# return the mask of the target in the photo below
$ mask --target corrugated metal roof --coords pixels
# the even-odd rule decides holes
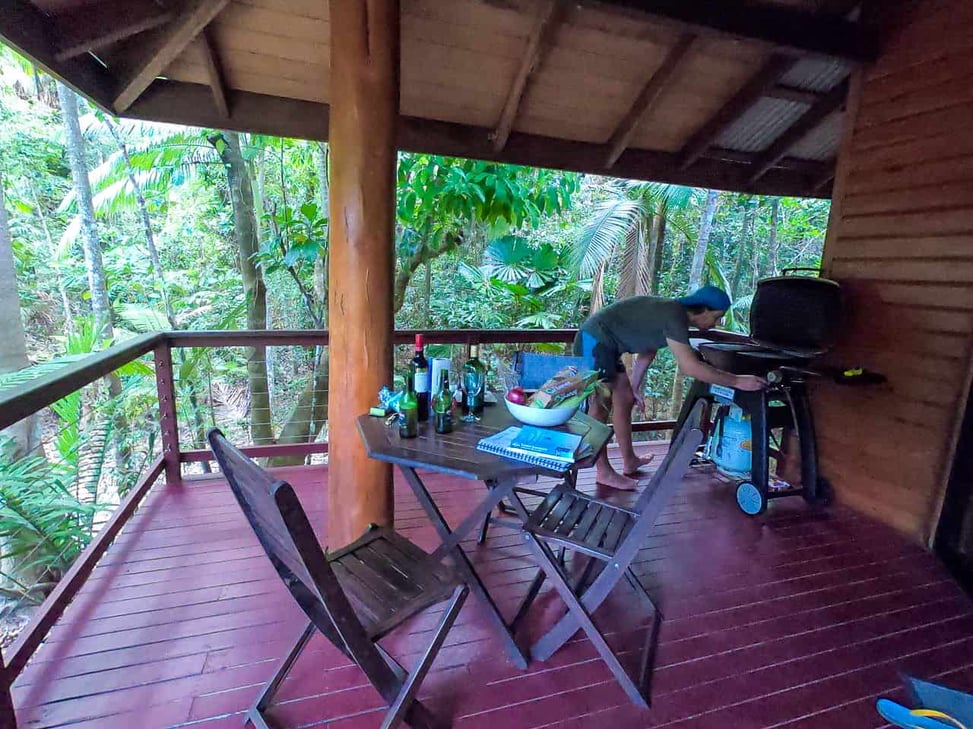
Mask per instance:
[[[810,108],[803,103],[772,98],[761,98],[746,112],[739,117],[729,128],[725,130],[715,142],[716,146],[744,152],[758,152],[765,149],[802,115]]]
[[[834,159],[837,155],[842,132],[844,115],[840,112],[836,112],[827,118],[789,151],[788,156],[804,159],[824,161]]]
[[[781,77],[780,82],[783,84],[807,90],[825,92],[833,88],[850,73],[850,65],[838,59],[828,59],[806,58],[799,61],[785,74]]]

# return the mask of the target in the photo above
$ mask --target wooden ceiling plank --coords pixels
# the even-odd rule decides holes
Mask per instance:
[[[229,2],[229,0],[189,0],[179,17],[175,19],[156,37],[144,59],[131,71],[120,85],[113,104],[116,112],[122,112],[130,106],[183,50],[190,44]]]
[[[39,11],[35,6],[26,0],[0,0],[0,39],[19,53],[31,59],[46,72],[63,82],[78,93],[86,96],[104,111],[110,111],[111,92],[111,80],[105,69],[92,58],[84,57],[67,60],[58,60],[50,32],[50,19]]]
[[[563,21],[565,14],[565,6],[563,0],[541,0],[540,10],[535,19],[520,65],[512,83],[496,127],[490,136],[495,149],[500,150],[504,147],[515,122],[524,96],[532,76],[542,63],[547,53],[554,44],[556,30]]]
[[[668,52],[662,63],[646,83],[628,111],[617,126],[607,144],[609,150],[605,162],[606,169],[613,167],[627,147],[640,124],[665,90],[677,70],[692,48],[697,36],[688,33],[682,35]]]
[[[53,19],[58,39],[55,59],[62,61],[100,49],[131,36],[162,25],[173,18],[172,10],[161,7],[152,0],[106,0],[95,5],[88,5],[57,15]]]
[[[235,91],[232,119],[222,119],[211,101],[211,90],[205,85],[158,80],[123,114],[128,117],[324,141],[328,140],[329,110],[328,104],[275,97],[243,91]],[[604,145],[512,132],[504,149],[495,150],[485,128],[406,116],[401,116],[398,127],[398,147],[402,150],[599,174],[604,174]],[[622,177],[761,194],[796,196],[815,196],[810,184],[819,177],[776,167],[754,182],[748,180],[750,169],[749,165],[705,159],[689,170],[680,169],[677,154],[631,148],[617,163],[611,174]]]
[[[230,113],[227,92],[223,71],[210,30],[208,28],[203,30],[200,36],[201,49],[209,85],[211,89],[215,105],[223,118],[230,118]]]
[[[796,59],[779,54],[772,54],[761,67],[686,143],[680,153],[682,169],[686,169],[699,159],[713,142],[761,97],[777,83],[778,79],[796,63]]]
[[[763,152],[754,160],[749,180],[754,183],[765,174],[810,132],[823,122],[826,118],[844,105],[848,91],[848,81],[846,80],[821,97],[820,101],[810,108],[789,127]]]
[[[684,0],[584,0],[584,4],[607,11],[625,12],[631,17],[647,17],[691,32],[761,42],[787,54],[810,55],[842,59],[857,63],[871,62],[878,57],[879,48],[877,32],[871,27],[830,14],[811,13],[781,5],[759,4],[746,0],[706,0],[702,2],[688,2]]]

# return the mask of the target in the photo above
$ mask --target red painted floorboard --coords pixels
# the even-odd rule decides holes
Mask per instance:
[[[583,633],[577,635],[550,660],[521,671],[512,666],[476,601],[468,601],[423,685],[422,699],[461,728],[596,727],[676,727],[749,729],[884,726],[873,709],[878,695],[897,696],[898,670],[908,670],[973,690],[973,605],[930,554],[868,518],[838,507],[819,512],[794,499],[776,501],[764,516],[752,520],[737,511],[731,488],[706,471],[693,472],[660,517],[634,568],[664,612],[653,685],[653,708],[644,712],[631,705]],[[21,727],[122,728],[188,727],[211,729],[242,726],[243,715],[302,626],[301,615],[260,550],[224,482],[214,477],[188,479],[181,488],[157,487],[113,545],[13,687]],[[284,685],[274,714],[281,726],[364,729],[380,725],[383,703],[358,669],[317,635]],[[487,545],[463,544],[495,599],[509,616],[536,572],[530,556],[515,531],[493,526]],[[595,616],[608,641],[631,668],[650,618],[629,586],[622,583]],[[483,495],[483,485],[428,473],[426,479],[448,521],[456,525]],[[316,528],[326,524],[326,467],[280,469],[280,475],[295,484]],[[436,534],[404,483],[396,479],[396,527],[426,549],[437,546]],[[436,607],[410,621],[385,644],[408,665],[423,651],[441,614]],[[537,636],[564,612],[558,597],[547,586],[521,629],[524,643]],[[596,491],[590,474],[582,474],[581,489]],[[631,495],[609,495],[624,503]]]

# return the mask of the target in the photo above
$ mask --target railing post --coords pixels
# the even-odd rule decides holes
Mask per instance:
[[[0,729],[17,729],[16,715],[11,695],[11,686],[13,678],[11,672],[7,666],[0,666]]]
[[[181,474],[179,440],[175,400],[175,390],[170,343],[166,340],[155,347],[154,355],[163,455],[165,466],[166,481],[168,486],[181,484]]]

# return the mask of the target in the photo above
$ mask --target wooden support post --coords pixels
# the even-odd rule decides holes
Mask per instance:
[[[227,91],[223,71],[212,35],[207,27],[200,35],[200,43],[209,83],[217,110],[222,117],[228,119],[230,114]]]
[[[393,292],[396,148],[395,140],[399,101],[399,0],[332,0],[330,5],[331,55],[330,151],[331,157],[329,278],[330,388],[334,394],[329,404],[329,488],[327,545],[334,549],[355,540],[370,523],[391,524],[393,516],[392,474],[390,465],[369,459],[357,430],[356,418],[374,404],[380,386],[392,383]]]
[[[181,473],[178,428],[175,401],[174,371],[172,365],[171,347],[167,341],[155,347],[154,356],[163,456],[167,486],[177,486],[181,484]]]

